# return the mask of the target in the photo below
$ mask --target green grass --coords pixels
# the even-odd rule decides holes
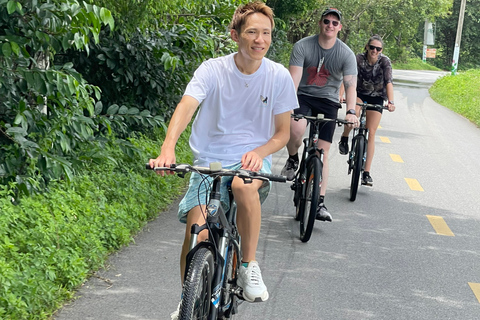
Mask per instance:
[[[438,103],[462,115],[480,127],[480,70],[477,69],[461,72],[456,75],[448,75],[443,77],[436,81],[429,91],[432,98],[434,100]]]
[[[442,70],[434,66],[429,64],[428,61],[426,63],[422,61],[422,60],[418,58],[414,59],[408,59],[408,61],[406,62],[392,62],[392,65],[393,69],[406,70],[425,70],[442,71]]]

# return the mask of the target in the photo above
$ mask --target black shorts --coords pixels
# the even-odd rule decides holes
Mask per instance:
[[[383,107],[385,100],[381,97],[374,97],[357,93],[357,98],[359,98],[364,102],[368,103],[369,104],[373,104],[382,105]],[[377,111],[378,112],[383,113],[383,109],[379,109],[371,107],[367,107],[367,110]]]
[[[318,98],[310,96],[302,95],[298,95],[299,108],[295,109],[294,112],[296,114],[300,114],[312,116],[316,116],[319,114],[324,114],[324,117],[328,119],[336,119],[338,116],[338,111],[341,107],[341,103],[336,103],[324,98]],[[336,126],[336,122],[324,122],[320,128],[319,139],[332,143],[333,137]]]

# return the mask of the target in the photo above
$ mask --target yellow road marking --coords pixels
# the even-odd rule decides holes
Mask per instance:
[[[400,155],[392,154],[390,154],[391,159],[395,162],[404,163],[404,162]]]
[[[424,190],[416,179],[406,178],[405,179],[405,180],[409,186],[411,190],[418,191],[424,191]]]
[[[450,236],[454,236],[453,232],[451,230],[446,223],[442,217],[438,216],[426,215],[426,216],[437,234],[441,235]]]
[[[385,143],[391,143],[391,142],[388,137],[380,137],[380,140]]]
[[[479,302],[480,302],[480,283],[470,283],[470,282],[468,283],[471,289]]]
[[[382,129],[381,125],[377,125],[379,126],[377,127],[378,129]]]

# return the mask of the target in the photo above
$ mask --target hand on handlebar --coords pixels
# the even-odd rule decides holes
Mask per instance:
[[[387,109],[390,113],[391,112],[395,111],[395,105],[389,102],[387,104]]]
[[[355,128],[359,126],[359,120],[356,115],[351,114],[347,114],[345,118],[345,120],[351,123],[352,124],[345,124],[350,127]]]
[[[149,162],[150,166],[152,169],[156,167],[170,167],[171,165],[176,163],[176,159],[175,152],[168,151],[164,151],[162,150],[161,154],[155,159],[150,159]],[[165,174],[165,171],[157,171],[156,173],[162,176],[166,175]],[[172,171],[166,171],[167,174],[172,175],[175,173]]]
[[[241,161],[242,165],[241,169],[250,170],[255,172],[260,171],[263,165],[263,159],[254,151],[249,151],[242,156],[242,160]]]

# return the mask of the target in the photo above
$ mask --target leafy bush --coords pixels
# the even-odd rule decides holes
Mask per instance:
[[[71,184],[61,181],[51,183],[49,192],[25,198],[17,205],[12,202],[13,193],[5,186],[0,187],[0,233],[2,237],[0,241],[0,319],[45,319],[66,299],[72,296],[72,291],[82,283],[91,272],[101,266],[109,253],[129,243],[132,237],[148,220],[153,218],[177,196],[187,181],[174,176],[160,177],[144,169],[146,160],[157,155],[160,142],[138,137],[130,142],[142,151],[133,161],[118,148],[107,150],[111,157],[117,158],[117,164],[109,162],[94,166],[73,178]],[[192,158],[187,145],[187,133],[180,139],[178,150],[186,150],[176,155],[179,160],[190,162]]]

